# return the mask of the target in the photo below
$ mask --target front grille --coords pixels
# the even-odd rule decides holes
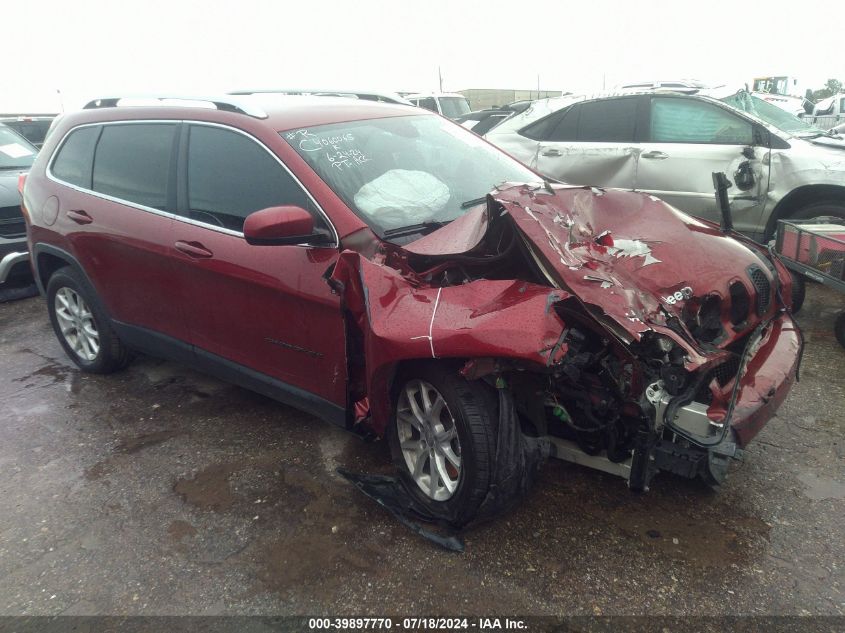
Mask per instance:
[[[764,271],[756,265],[751,265],[748,270],[748,274],[756,292],[756,307],[758,315],[763,315],[768,311],[772,297],[772,291],[770,282]]]
[[[715,377],[719,387],[723,388],[735,378],[738,372],[741,358],[739,354],[732,354],[726,361],[719,365],[708,370],[704,379],[700,384],[701,385],[696,395],[695,400],[702,403],[711,404],[712,396],[708,387]]]

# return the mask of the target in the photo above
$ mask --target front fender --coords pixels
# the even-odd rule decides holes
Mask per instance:
[[[569,297],[565,291],[524,281],[508,280],[479,280],[455,286],[433,287],[413,282],[394,269],[373,262],[352,251],[344,251],[332,275],[332,285],[341,293],[351,336],[358,336],[364,357],[351,364],[352,383],[365,384],[365,392],[353,396],[353,400],[368,403],[371,430],[383,434],[390,420],[391,404],[390,386],[397,364],[407,360],[490,357],[514,359],[539,366],[549,366],[561,361],[567,350],[562,338],[566,326],[552,306]],[[362,376],[353,376],[356,365]],[[356,416],[363,417],[360,406]]]

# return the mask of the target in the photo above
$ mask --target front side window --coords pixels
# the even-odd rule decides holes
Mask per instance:
[[[253,212],[269,207],[289,205],[301,207],[314,213],[313,204],[300,186],[269,152],[246,136],[233,131],[209,126],[192,125],[189,133],[187,184],[189,217],[198,221],[238,232],[242,231],[245,218]]]
[[[441,224],[455,219],[483,201],[486,195],[503,182],[539,182],[539,177],[516,161],[464,128],[440,117],[425,115],[412,115],[317,126],[282,132],[282,136],[342,200],[380,235],[387,236],[401,229],[421,225]]]
[[[68,183],[87,189],[92,189],[92,174],[94,150],[101,131],[101,126],[91,126],[77,129],[70,134],[60,148],[52,167],[52,174],[57,178]]]
[[[753,128],[751,123],[733,115],[721,107],[693,99],[673,98],[652,98],[650,122],[651,141],[657,143],[687,143],[749,145],[753,144]]]
[[[0,124],[0,170],[7,169],[25,169],[31,167],[34,161],[37,151],[27,140],[12,130]]]
[[[438,112],[436,101],[432,96],[428,98],[422,98],[418,100],[417,104],[418,106],[434,112]]]
[[[633,98],[609,99],[582,103],[578,126],[578,141],[583,142],[622,142],[629,143],[634,141],[637,106],[637,99]]]
[[[748,93],[744,90],[720,99],[721,101],[737,109],[747,113],[783,131],[796,136],[815,136],[820,135],[822,131],[779,107]]]
[[[549,115],[523,128],[520,132],[523,136],[540,141],[577,141],[577,133],[578,114],[580,106],[576,104]]]
[[[172,189],[169,185],[172,148],[177,129],[177,124],[151,123],[135,124],[105,125],[96,148],[93,167],[92,187],[94,191],[137,204],[160,210],[172,210],[175,205]]]

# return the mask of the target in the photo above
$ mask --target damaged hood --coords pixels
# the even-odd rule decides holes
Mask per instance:
[[[536,263],[551,283],[574,294],[592,314],[624,340],[638,340],[645,331],[652,330],[668,333],[671,317],[681,317],[687,300],[718,294],[724,302],[729,300],[729,284],[740,279],[752,290],[746,272],[751,265],[766,269],[766,264],[757,254],[737,240],[724,235],[713,225],[696,220],[652,196],[622,191],[556,185],[548,188],[520,185],[501,189],[491,194],[493,203],[486,213],[507,216],[515,223]],[[449,225],[425,238],[427,249],[430,253],[436,239],[446,245],[470,242],[469,234],[478,235],[480,218],[475,222],[467,220],[453,227]],[[454,233],[468,233],[464,240]]]

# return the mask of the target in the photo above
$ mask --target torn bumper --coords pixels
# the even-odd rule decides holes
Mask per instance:
[[[745,447],[774,415],[786,397],[796,378],[802,352],[803,342],[799,329],[790,316],[785,314],[771,322],[757,343],[740,381],[739,392],[730,423],[739,447]],[[727,404],[713,403],[708,410],[708,417],[716,423],[725,420]]]

